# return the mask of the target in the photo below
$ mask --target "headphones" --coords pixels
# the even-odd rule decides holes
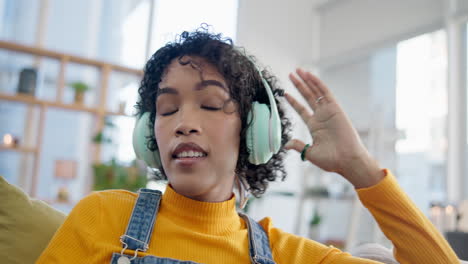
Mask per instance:
[[[261,71],[253,61],[251,61],[254,65],[261,78],[263,85],[266,90],[268,97],[270,106],[254,101],[251,110],[248,114],[248,119],[250,124],[246,132],[246,144],[250,153],[248,159],[250,163],[257,165],[264,164],[268,162],[274,154],[278,153],[281,145],[281,121],[279,116],[277,107],[271,87],[263,77]],[[148,166],[152,168],[158,169],[162,168],[159,150],[152,151],[147,148],[147,144],[153,130],[150,126],[150,112],[145,112],[136,122],[133,133],[133,147],[137,158],[145,161]]]

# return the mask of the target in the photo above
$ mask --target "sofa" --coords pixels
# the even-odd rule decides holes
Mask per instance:
[[[16,264],[21,264],[34,263],[46,246],[59,226],[63,223],[66,215],[61,212],[54,209],[42,201],[34,199],[30,199],[29,196],[17,187],[8,183],[4,178],[0,176],[0,257],[1,263]]]

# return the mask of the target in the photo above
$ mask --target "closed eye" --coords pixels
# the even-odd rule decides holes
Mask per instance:
[[[211,111],[217,111],[223,109],[221,108],[216,107],[202,106],[202,107],[203,109]]]
[[[164,116],[168,116],[173,114],[177,112],[178,110],[179,109],[173,111],[171,112],[163,113],[160,115]]]
[[[202,108],[209,111],[218,111],[222,109],[223,108],[217,107],[203,106],[200,108]],[[177,108],[176,110],[169,112],[160,114],[163,116],[168,116],[173,114],[177,112],[178,110]]]

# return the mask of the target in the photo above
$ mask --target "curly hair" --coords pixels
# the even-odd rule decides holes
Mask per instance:
[[[144,75],[139,88],[139,100],[136,105],[137,115],[141,116],[144,112],[150,112],[150,130],[154,131],[154,125],[156,113],[155,103],[159,85],[168,67],[174,59],[178,59],[179,63],[184,65],[188,63],[181,60],[183,56],[194,56],[202,58],[207,62],[213,65],[224,78],[228,86],[231,99],[237,103],[241,124],[239,155],[235,171],[236,175],[244,178],[248,184],[249,191],[257,197],[264,193],[270,181],[274,181],[278,178],[284,180],[286,173],[283,162],[285,152],[284,147],[265,164],[257,165],[252,164],[248,161],[249,151],[246,142],[246,132],[249,125],[248,115],[254,101],[266,104],[270,103],[259,73],[254,63],[255,59],[253,56],[247,56],[244,51],[233,45],[231,38],[223,38],[221,34],[210,33],[207,28],[202,27],[192,32],[184,32],[176,38],[175,42],[170,42],[155,52],[144,67]],[[270,85],[274,94],[282,126],[281,147],[290,139],[289,133],[291,125],[289,119],[285,117],[284,111],[277,97],[284,94],[283,90],[278,87],[276,78],[264,68],[262,75]],[[157,148],[156,137],[152,132],[148,142],[148,148],[154,152]],[[161,174],[165,177],[164,169],[160,168]]]

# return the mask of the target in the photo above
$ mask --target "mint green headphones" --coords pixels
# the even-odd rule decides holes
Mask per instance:
[[[247,128],[246,143],[250,153],[249,158],[249,162],[256,165],[267,163],[274,154],[278,153],[281,145],[281,121],[279,116],[277,107],[272,90],[268,83],[263,77],[259,68],[252,62],[255,66],[262,80],[263,85],[268,95],[270,109],[267,104],[262,104],[258,102],[253,102],[252,109],[248,114],[248,119],[251,125]],[[133,146],[136,156],[140,159],[146,162],[149,167],[158,169],[162,167],[159,150],[152,151],[147,148],[148,139],[150,138],[152,130],[149,125],[150,119],[150,112],[145,112],[136,122],[133,134]]]

